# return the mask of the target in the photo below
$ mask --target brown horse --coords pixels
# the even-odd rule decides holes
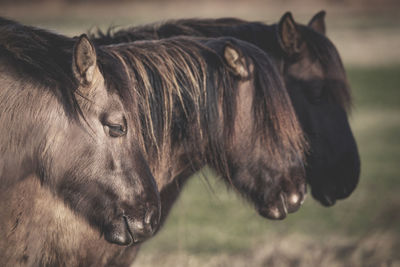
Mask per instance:
[[[113,80],[108,70],[122,70],[120,63],[112,59],[109,51],[96,49],[85,35],[73,40],[56,34],[26,26],[0,18],[0,153],[0,266],[53,266],[104,265],[105,261],[122,253],[126,249],[120,246],[137,243],[144,240],[153,234],[159,224],[160,210],[160,199],[154,179],[145,161],[137,139],[137,118],[132,116],[137,108],[131,91]]]
[[[333,205],[337,199],[347,198],[354,190],[358,182],[360,170],[360,162],[356,143],[350,128],[347,117],[351,104],[350,90],[339,54],[333,44],[325,35],[325,12],[321,11],[314,16],[307,25],[297,24],[289,12],[283,15],[278,24],[268,25],[257,22],[249,22],[233,18],[213,19],[187,19],[170,21],[115,31],[111,29],[105,34],[99,31],[97,35],[92,35],[92,39],[99,44],[111,44],[134,41],[167,38],[179,35],[205,37],[231,36],[255,44],[270,55],[273,59],[275,66],[279,69],[284,80],[296,112],[310,145],[310,152],[307,158],[306,179],[311,186],[313,196],[324,205]]]

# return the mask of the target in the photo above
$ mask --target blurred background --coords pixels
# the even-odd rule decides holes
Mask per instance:
[[[195,176],[185,188],[162,230],[142,247],[134,266],[400,266],[400,60],[400,1],[396,0],[323,0],[227,1],[195,0],[191,1],[167,0],[152,1],[138,0],[134,1],[124,0],[0,0],[0,15],[26,24],[38,26],[72,36],[98,28],[106,29],[110,26],[129,26],[169,19],[197,17],[201,18],[234,17],[271,23],[277,22],[285,11],[291,11],[296,21],[306,24],[314,14],[322,9],[327,11],[326,23],[328,36],[338,48],[344,62],[353,91],[355,103],[350,119],[359,147],[362,163],[361,180],[355,192],[348,198],[329,208],[323,207],[309,196],[301,209],[282,221],[269,221],[258,216],[252,207],[232,193],[206,169],[203,173],[209,176],[209,183],[200,175]]]

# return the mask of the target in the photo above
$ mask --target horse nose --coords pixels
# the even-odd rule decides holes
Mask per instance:
[[[126,222],[134,243],[142,242],[143,241],[152,236],[154,233],[158,228],[159,220],[160,218],[158,208],[154,207],[150,207],[147,211],[143,219],[135,219],[127,217],[125,217]]]

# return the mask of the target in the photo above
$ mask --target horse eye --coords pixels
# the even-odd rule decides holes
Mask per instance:
[[[110,136],[111,137],[121,137],[127,134],[127,122],[125,118],[122,114],[114,113],[110,113],[112,114],[102,114],[100,120],[104,128],[106,134]]]
[[[323,98],[324,92],[323,88],[319,87],[315,88],[314,88],[309,91],[309,95],[310,99],[311,102],[317,104],[321,102]]]
[[[126,135],[127,131],[126,127],[122,126],[124,125],[116,124],[109,124],[104,126],[107,128],[108,128],[108,132],[109,136],[114,137],[121,137],[125,135]]]

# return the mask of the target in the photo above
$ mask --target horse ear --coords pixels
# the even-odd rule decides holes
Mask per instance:
[[[86,85],[92,83],[96,67],[97,66],[96,61],[96,53],[95,49],[93,45],[86,34],[82,34],[78,39],[74,46],[73,55],[73,66],[72,66],[75,77],[82,83]]]
[[[230,45],[226,45],[224,51],[224,57],[227,64],[233,69],[234,73],[242,78],[247,78],[249,75],[245,58],[234,48]]]
[[[291,12],[286,12],[282,17],[279,22],[278,27],[278,39],[281,47],[288,56],[294,55],[300,52],[302,40],[301,35],[293,18]]]
[[[314,15],[313,17],[310,21],[308,25],[309,27],[318,32],[324,35],[325,35],[326,31],[325,22],[325,17],[326,13],[325,11],[321,11]]]

